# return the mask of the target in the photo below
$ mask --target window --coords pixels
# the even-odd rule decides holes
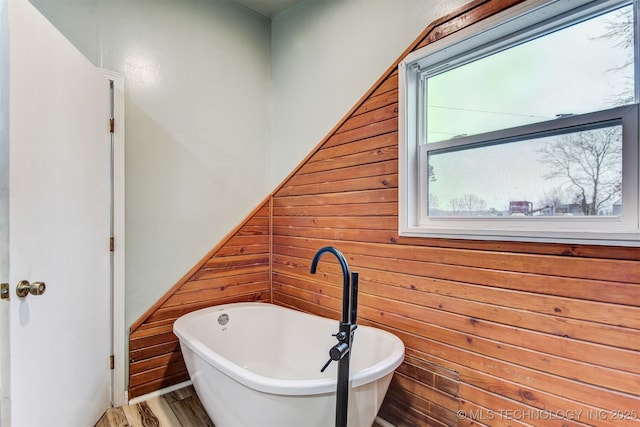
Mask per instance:
[[[415,236],[628,245],[640,246],[639,214],[637,41],[636,18],[637,4],[633,1],[546,1],[529,1],[483,23],[464,30],[410,54],[399,64],[400,88],[400,235]]]

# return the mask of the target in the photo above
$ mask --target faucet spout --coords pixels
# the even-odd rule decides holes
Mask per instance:
[[[342,322],[345,323],[349,322],[349,315],[350,307],[349,309],[350,297],[350,275],[351,275],[347,261],[343,254],[337,249],[331,246],[326,246],[317,251],[317,252],[313,258],[310,269],[310,274],[315,274],[316,272],[317,265],[322,255],[327,252],[332,253],[338,260],[341,266],[343,278],[343,293],[342,316]]]

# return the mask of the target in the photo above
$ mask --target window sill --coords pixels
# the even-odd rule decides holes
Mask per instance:
[[[586,245],[620,246],[627,247],[640,247],[640,232],[634,231],[613,231],[601,232],[590,230],[558,231],[540,230],[520,230],[465,228],[457,226],[455,229],[450,227],[404,227],[399,230],[399,236],[403,237],[424,238],[459,239],[468,240],[507,241],[519,242],[573,244]]]

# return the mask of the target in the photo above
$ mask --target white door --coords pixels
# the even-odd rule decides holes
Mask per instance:
[[[105,76],[85,58],[26,0],[9,0],[10,58],[10,104],[9,273],[11,289],[10,312],[10,414],[12,427],[51,427],[92,426],[110,403],[110,373],[109,369],[110,331],[109,184],[109,89]],[[15,285],[22,280],[46,283],[46,291],[41,295],[16,296]]]

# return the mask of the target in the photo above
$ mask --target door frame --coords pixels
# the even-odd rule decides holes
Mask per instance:
[[[128,400],[126,378],[126,348],[127,330],[125,326],[125,130],[125,114],[124,77],[119,73],[104,69],[100,69],[108,81],[113,81],[113,112],[114,125],[112,134],[113,138],[112,153],[112,228],[114,241],[112,255],[112,296],[112,327],[112,346],[113,364],[111,384],[111,402],[113,406],[121,406],[126,404]]]

